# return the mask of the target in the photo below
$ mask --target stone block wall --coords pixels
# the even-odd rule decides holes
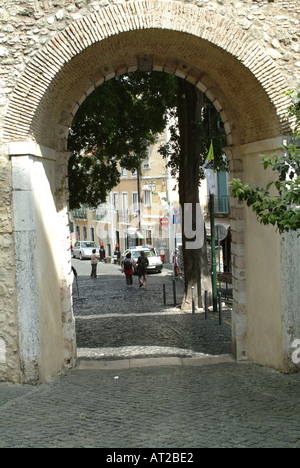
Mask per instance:
[[[13,218],[12,213],[11,164],[7,159],[7,155],[0,155],[0,279],[0,337],[5,352],[3,357],[0,361],[0,381],[11,380],[16,381],[20,380],[19,343],[17,308],[15,260],[15,247],[13,233]]]
[[[99,1],[85,0],[76,1],[68,0],[53,1],[35,0],[0,0],[0,49],[1,69],[0,85],[1,89],[0,104],[2,108],[6,106],[17,80],[22,72],[38,51],[42,49],[49,40],[75,22],[111,5],[120,5],[119,11],[121,16],[123,10],[122,5],[128,2],[117,0],[103,0]],[[244,0],[239,1],[225,0],[193,0],[181,4],[196,5],[199,9],[218,14],[229,20],[233,21],[262,47],[279,66],[285,70],[285,75],[289,77],[290,87],[299,82],[300,74],[299,33],[300,8],[299,1],[287,0],[262,1]],[[141,9],[148,3],[141,1]]]

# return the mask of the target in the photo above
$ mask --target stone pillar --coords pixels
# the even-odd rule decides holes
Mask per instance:
[[[284,372],[299,370],[300,366],[292,362],[292,355],[295,350],[292,347],[293,340],[300,339],[300,325],[299,304],[300,300],[299,285],[299,275],[300,243],[296,233],[279,234],[273,226],[265,226],[260,224],[251,208],[245,206],[245,262],[247,273],[246,286],[247,322],[247,355],[249,360],[261,365],[271,367]],[[270,169],[265,171],[261,163],[262,159],[261,154],[270,155],[281,151],[280,146],[283,142],[283,137],[255,142],[242,146],[241,151],[243,158],[243,182],[252,185],[256,184],[260,187],[265,187],[270,180],[274,180],[274,172]],[[239,295],[243,293],[242,285],[239,285]]]
[[[11,163],[8,159],[7,152],[4,154],[0,154],[0,198],[1,202],[0,211],[0,279],[0,381],[20,382],[22,380],[20,368],[19,347],[18,317],[16,287],[16,276],[15,245],[13,231],[12,192],[11,169]]]
[[[37,261],[35,211],[34,192],[31,179],[32,166],[33,162],[29,155],[12,157],[13,212],[14,216],[14,228],[17,284],[18,318],[19,332],[20,356],[21,369],[24,383],[36,383],[39,379],[39,369],[41,362],[41,348],[39,314],[38,271]]]
[[[56,169],[56,184],[57,188],[56,195],[56,203],[58,214],[58,218],[56,234],[57,241],[60,248],[60,254],[59,258],[60,264],[61,291],[62,316],[64,347],[64,361],[65,367],[72,367],[76,366],[77,349],[76,348],[76,340],[75,321],[73,313],[72,296],[72,283],[73,275],[71,270],[70,238],[68,208],[68,160],[72,153],[66,152],[57,152]]]
[[[75,320],[72,313],[71,290],[71,271],[67,203],[67,195],[60,182],[67,177],[67,153],[58,154],[53,150],[26,142],[9,145],[12,162],[14,231],[16,266],[20,358],[23,381],[33,383],[46,380],[66,366],[71,367],[76,364]]]
[[[300,339],[300,315],[299,311],[300,307],[299,267],[300,263],[300,240],[298,231],[297,232],[284,233],[281,237],[280,248],[281,299],[282,333],[282,371],[286,373],[295,372],[299,372],[300,368],[300,363],[296,361],[300,359],[300,351],[296,352],[300,347],[295,341]],[[295,356],[293,357],[294,352]]]
[[[237,200],[231,197],[230,201],[232,246],[232,265],[233,287],[233,301],[232,324],[232,351],[235,358],[239,361],[247,359],[247,308],[246,285],[246,271],[245,248],[245,222],[244,205]],[[243,162],[239,148],[230,147],[225,149],[229,161],[230,179],[235,178],[239,178],[243,181]]]

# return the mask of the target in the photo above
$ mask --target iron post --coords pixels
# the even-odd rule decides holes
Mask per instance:
[[[174,306],[175,308],[177,304],[176,293],[176,282],[174,278],[173,281],[173,294],[174,302]]]
[[[192,314],[195,314],[195,288],[196,287],[192,286]]]
[[[208,320],[208,292],[209,291],[205,290],[205,320]]]
[[[223,324],[222,311],[222,295],[223,294],[219,293],[219,325],[222,325]]]
[[[217,280],[216,261],[215,240],[215,233],[214,212],[214,195],[210,193],[210,212],[211,234],[211,246],[212,268],[212,279],[213,301],[213,312],[217,312]]]

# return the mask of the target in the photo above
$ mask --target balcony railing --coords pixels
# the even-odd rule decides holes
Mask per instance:
[[[129,210],[124,210],[122,211],[118,211],[117,216],[117,222],[120,223],[129,224],[130,222],[130,217]]]
[[[228,196],[221,196],[215,195],[214,200],[214,207],[215,215],[219,215],[228,216],[230,215],[230,197]],[[210,204],[210,197],[206,197],[206,201],[205,212],[206,215],[209,215],[210,211],[209,202]]]
[[[79,210],[73,210],[72,213],[73,219],[87,219],[87,213],[86,209],[81,209]]]
[[[93,221],[97,221],[99,222],[107,220],[110,216],[110,210],[106,208],[100,208],[102,209],[97,209],[97,210],[93,212]]]

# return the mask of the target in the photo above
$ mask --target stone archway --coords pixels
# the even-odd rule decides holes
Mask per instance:
[[[67,181],[67,136],[72,119],[81,103],[98,85],[118,74],[136,70],[158,70],[176,74],[192,82],[204,92],[220,112],[227,135],[231,175],[254,179],[258,173],[263,184],[264,174],[259,170],[258,153],[277,151],[284,134],[290,134],[290,124],[284,114],[289,101],[283,94],[287,84],[281,72],[261,47],[234,23],[221,16],[196,6],[170,1],[147,2],[131,1],[123,4],[111,5],[77,21],[54,37],[29,62],[18,82],[9,103],[5,118],[3,137],[4,145],[8,143],[12,166],[13,213],[14,225],[11,229],[10,245],[15,245],[16,288],[18,301],[12,307],[16,322],[14,336],[8,341],[7,352],[15,348],[14,371],[6,370],[8,378],[27,381],[44,380],[66,365],[74,366],[76,357],[76,346],[70,294],[67,212],[67,199],[63,189]],[[282,274],[287,274],[288,269],[283,260],[282,239],[271,230],[263,231],[251,214],[245,212],[244,207],[232,200],[232,227],[234,278],[233,349],[236,359],[251,359],[255,362],[287,371],[292,368],[289,349],[293,334],[289,332],[293,312],[283,313],[284,296],[289,297],[282,289]],[[257,275],[256,267],[261,251],[265,252],[267,262],[272,259],[278,287],[271,286],[264,294],[262,290],[262,276]],[[284,248],[295,246],[295,239],[287,238]],[[267,337],[267,347],[263,343],[265,333]]]
[[[263,131],[265,136],[271,135],[275,129],[262,129],[257,121],[261,113],[258,109],[262,93],[266,93],[265,100],[269,100],[268,112],[275,112],[280,124],[275,131],[289,132],[289,124],[285,117],[285,111],[288,99],[282,95],[286,88],[286,83],[271,59],[246,33],[220,16],[210,14],[192,5],[183,5],[177,2],[162,1],[149,3],[149,10],[141,11],[138,2],[129,2],[123,5],[126,14],[120,15],[117,25],[113,24],[120,11],[120,6],[112,6],[75,23],[50,41],[43,50],[33,58],[19,81],[9,106],[4,125],[4,138],[10,140],[21,140],[33,133],[34,141],[45,140],[45,125],[47,132],[52,131],[46,123],[36,122],[44,116],[38,109],[43,105],[44,113],[51,109],[51,121],[57,119],[54,109],[53,102],[45,102],[52,94],[59,95],[63,101],[64,115],[61,124],[67,123],[85,97],[104,80],[121,73],[143,67],[143,58],[149,56],[153,70],[162,70],[178,74],[189,79],[207,92],[209,97],[214,101],[214,88],[218,86],[218,95],[227,99],[227,106],[216,103],[222,110],[233,102],[241,109],[246,109],[247,93],[252,92],[251,108],[257,112],[248,109],[247,118],[252,118],[255,127]],[[243,142],[260,140],[259,135],[243,135]],[[252,83],[243,80],[247,74],[252,76]],[[54,147],[54,142],[48,141],[46,146]],[[41,135],[37,134],[36,126],[40,126]],[[112,20],[111,30],[108,26],[108,18]],[[244,112],[239,111],[239,118],[243,119]],[[202,46],[195,46],[200,37]],[[226,114],[222,119],[228,124]],[[68,102],[64,101],[69,91]],[[247,90],[243,89],[247,82]],[[220,84],[223,80],[223,90]],[[247,125],[241,125],[245,130]]]

